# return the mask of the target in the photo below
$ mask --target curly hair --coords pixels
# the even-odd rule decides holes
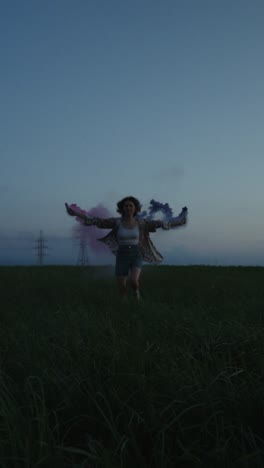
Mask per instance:
[[[123,210],[124,204],[127,200],[128,201],[132,202],[135,206],[135,211],[134,216],[141,211],[141,207],[142,207],[138,199],[132,196],[128,196],[124,198],[117,203],[117,212],[123,215]]]

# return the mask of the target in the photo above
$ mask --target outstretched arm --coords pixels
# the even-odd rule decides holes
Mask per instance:
[[[173,220],[164,223],[163,229],[165,229],[167,230],[171,228],[178,227],[185,225],[187,222],[187,217],[188,211],[187,207],[184,207],[181,212],[177,217],[173,218],[171,219]]]
[[[106,229],[111,229],[115,226],[115,222],[116,222],[115,218],[108,218],[104,219],[96,217],[92,217],[88,216],[84,210],[82,210],[75,205],[71,205],[69,206],[66,202],[65,204],[67,213],[71,216],[77,217],[81,219],[82,220],[84,225],[88,226],[95,225],[99,228]]]
[[[146,227],[149,232],[155,232],[157,228],[161,228],[165,230],[168,230],[175,227],[179,227],[185,225],[187,222],[187,215],[188,211],[187,207],[184,207],[181,212],[177,217],[171,218],[173,219],[169,221],[155,220],[149,220],[145,219]]]

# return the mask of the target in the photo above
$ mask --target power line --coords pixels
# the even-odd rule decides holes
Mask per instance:
[[[85,266],[89,265],[88,247],[86,239],[85,239],[81,237],[80,240],[79,248],[79,252],[77,260],[77,265]]]
[[[42,235],[42,231],[41,229],[39,238],[35,241],[38,244],[32,248],[37,250],[37,263],[38,265],[42,265],[43,263],[43,259],[45,255],[45,254],[44,250],[48,248],[45,244],[45,241]]]

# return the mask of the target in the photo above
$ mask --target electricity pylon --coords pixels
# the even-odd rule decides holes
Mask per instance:
[[[77,261],[77,265],[85,266],[89,265],[88,247],[86,239],[85,239],[81,237],[80,240],[79,248],[79,252]]]
[[[42,265],[43,263],[43,259],[45,255],[45,254],[44,250],[48,248],[45,244],[45,241],[42,235],[42,229],[40,232],[40,235],[36,242],[38,244],[34,247],[33,248],[37,250],[37,263],[38,265]]]

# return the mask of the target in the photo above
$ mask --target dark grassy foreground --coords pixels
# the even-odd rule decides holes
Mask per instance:
[[[125,307],[118,302],[114,277],[100,274],[100,268],[54,267],[0,267],[1,297],[0,334],[0,468],[61,468],[119,468],[232,467],[264,468],[264,268],[168,267],[144,268],[142,279],[143,301],[140,305],[131,300]]]

